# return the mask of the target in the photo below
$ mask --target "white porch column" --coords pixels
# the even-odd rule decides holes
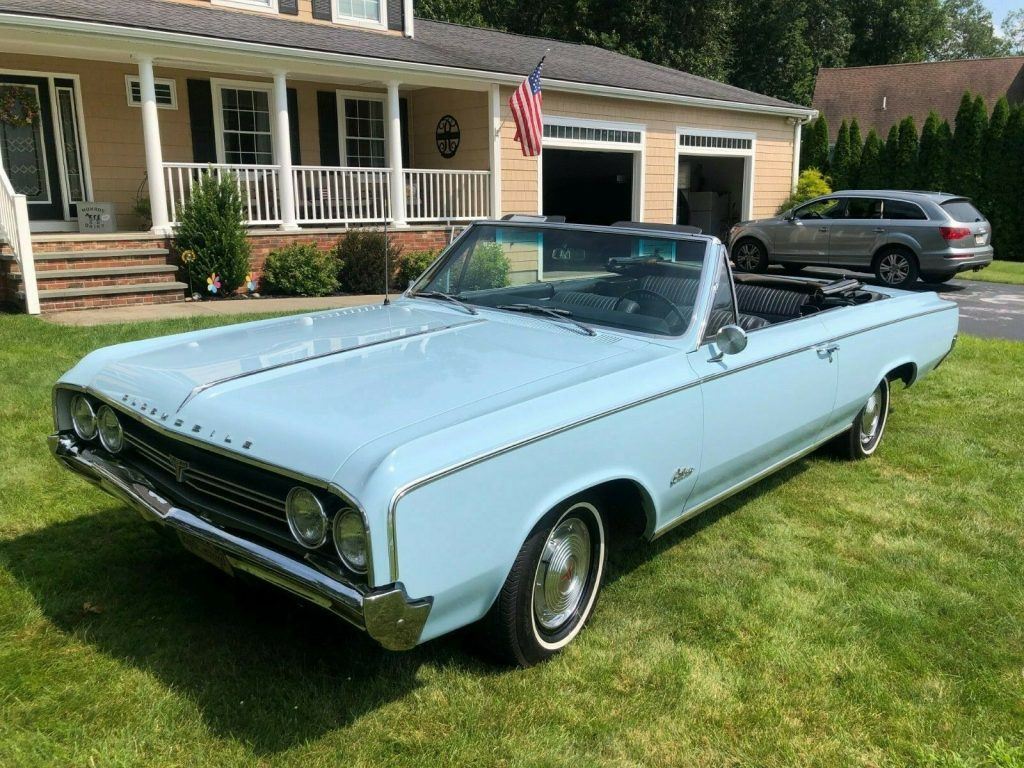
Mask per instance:
[[[387,86],[387,99],[386,106],[387,110],[389,163],[391,170],[391,193],[390,198],[392,219],[394,226],[406,226],[406,193],[402,163],[401,126],[399,91],[399,81],[388,81]]]
[[[501,111],[500,86],[492,83],[489,90],[490,134],[490,179],[491,217],[496,220],[500,219],[502,215],[502,183],[501,130],[502,126]]]
[[[171,234],[167,209],[166,187],[165,182],[157,103],[156,98],[153,65],[153,58],[149,56],[137,56],[141,94],[141,107],[145,153],[153,233],[164,235]]]
[[[295,231],[299,229],[296,220],[293,167],[293,160],[291,152],[291,134],[287,95],[286,72],[278,71],[273,74],[273,93],[275,128],[273,136],[275,155],[279,171],[278,187],[280,198],[281,230]]]

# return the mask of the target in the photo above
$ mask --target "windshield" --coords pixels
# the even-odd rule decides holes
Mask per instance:
[[[563,320],[663,335],[679,335],[689,328],[708,242],[700,238],[686,239],[552,226],[483,224],[473,226],[413,288],[409,295],[460,300],[464,305],[530,313],[556,321]]]

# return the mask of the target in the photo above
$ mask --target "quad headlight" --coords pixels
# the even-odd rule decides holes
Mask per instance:
[[[96,419],[98,432],[101,444],[108,452],[115,454],[121,451],[124,445],[124,432],[117,416],[113,409],[108,406],[104,405],[98,411]]]
[[[336,550],[344,565],[356,573],[363,574],[367,573],[368,554],[366,529],[361,515],[355,510],[351,508],[346,508],[341,510],[335,518],[333,526],[333,537]]]
[[[293,537],[303,546],[310,549],[314,549],[324,544],[326,540],[329,528],[329,523],[321,503],[313,493],[302,486],[291,489],[286,500],[286,515],[288,524]]]
[[[74,430],[78,437],[84,440],[91,440],[95,438],[97,433],[97,417],[92,405],[86,397],[80,394],[75,394],[71,400],[70,413]]]

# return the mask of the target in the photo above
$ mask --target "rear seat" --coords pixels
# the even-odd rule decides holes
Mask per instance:
[[[810,301],[810,296],[804,293],[785,289],[754,285],[738,282],[735,287],[739,312],[760,317],[773,324],[800,317],[801,313],[800,307]]]

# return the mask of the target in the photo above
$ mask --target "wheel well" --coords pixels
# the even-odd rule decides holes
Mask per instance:
[[[607,508],[613,511],[608,521],[613,538],[624,539],[640,538],[654,520],[654,504],[646,489],[636,481],[627,479],[617,479],[600,484],[589,489],[585,493],[597,493],[607,504]]]
[[[877,268],[878,262],[881,256],[888,251],[898,250],[903,252],[913,258],[919,264],[920,263],[917,255],[913,249],[908,246],[898,243],[890,243],[882,246],[876,250],[872,257],[872,269]]]
[[[901,379],[907,388],[912,385],[917,377],[917,365],[911,362],[908,362],[897,367],[888,372],[885,377],[890,383]]]

